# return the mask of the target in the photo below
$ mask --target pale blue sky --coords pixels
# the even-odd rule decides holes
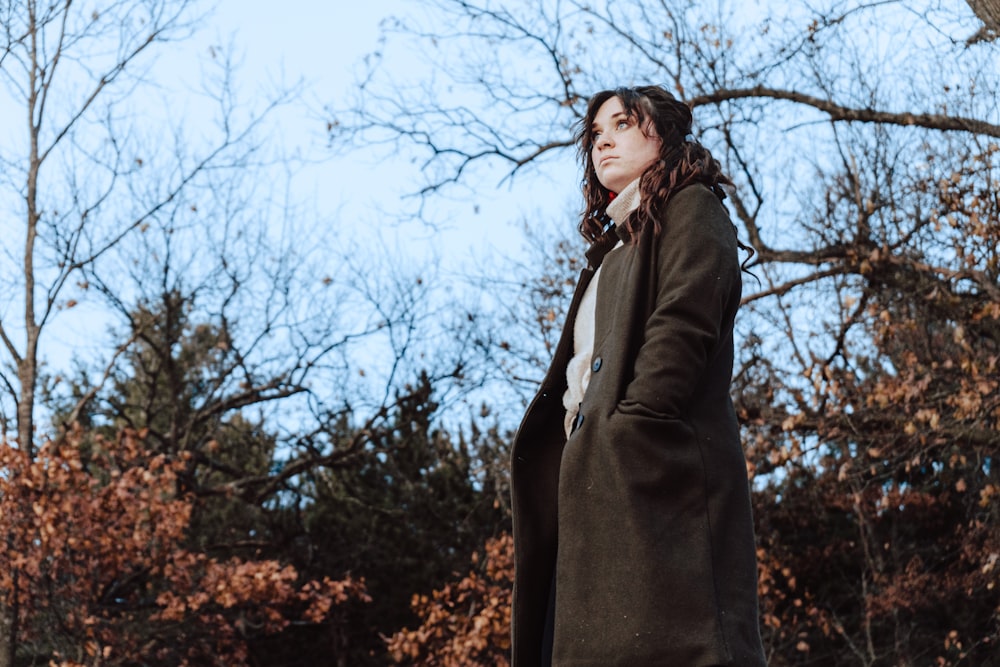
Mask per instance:
[[[184,47],[192,54],[204,54],[211,45],[231,41],[243,64],[238,78],[246,85],[269,81],[305,81],[304,100],[315,113],[325,105],[340,104],[351,95],[364,56],[378,48],[379,23],[388,16],[426,16],[421,0],[374,0],[348,3],[313,0],[288,0],[285,11],[277,11],[274,3],[261,0],[219,0],[209,23]],[[445,253],[453,260],[473,253],[480,257],[498,246],[502,252],[516,253],[520,243],[520,218],[548,215],[575,208],[577,169],[570,153],[563,168],[558,169],[535,188],[530,177],[514,183],[514,191],[500,181],[503,171],[485,180],[485,188],[460,201],[435,198],[427,215],[444,225],[432,233],[417,226],[392,228],[387,234],[389,240],[400,236],[410,252],[421,255],[413,239],[422,240],[431,255]],[[388,155],[378,151],[350,150],[344,144],[326,147],[323,157],[330,159],[300,180],[306,197],[313,197],[318,211],[377,225],[389,220],[391,212],[413,209],[398,198],[417,189],[419,176],[410,156]],[[282,141],[289,151],[297,144],[325,147],[321,121],[302,109],[284,125]],[[391,69],[394,77],[419,77],[420,54],[400,52],[397,40],[385,55],[384,66]],[[532,192],[544,193],[544,200],[535,201]],[[552,196],[559,191],[566,193],[564,197]]]

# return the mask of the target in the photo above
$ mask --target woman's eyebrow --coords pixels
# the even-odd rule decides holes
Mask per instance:
[[[610,121],[614,121],[621,118],[629,119],[631,116],[622,110],[621,112],[617,112],[611,116]],[[595,120],[591,125],[591,129],[599,128],[599,123]]]

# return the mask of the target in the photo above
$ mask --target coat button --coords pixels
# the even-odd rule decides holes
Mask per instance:
[[[598,357],[593,360],[592,365],[592,372],[597,372],[600,370],[602,363],[601,357]]]

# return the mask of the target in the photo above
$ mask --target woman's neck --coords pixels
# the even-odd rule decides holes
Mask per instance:
[[[630,213],[638,208],[641,200],[641,196],[639,187],[640,179],[637,178],[624,188],[607,206],[606,211],[613,221],[618,225],[622,224],[624,220]]]

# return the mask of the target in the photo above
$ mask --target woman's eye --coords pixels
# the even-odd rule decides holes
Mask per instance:
[[[617,124],[616,128],[620,130],[623,129],[627,128],[629,124],[627,120],[625,119],[621,119]]]
[[[591,137],[592,141],[597,141],[598,137],[599,138],[601,133],[598,131],[593,131]]]

